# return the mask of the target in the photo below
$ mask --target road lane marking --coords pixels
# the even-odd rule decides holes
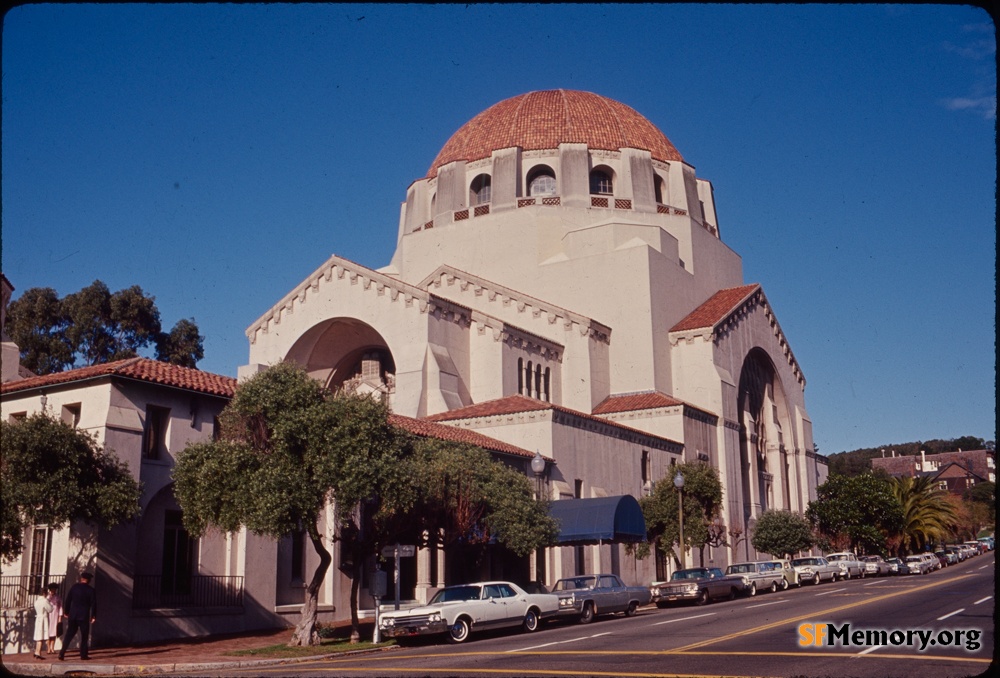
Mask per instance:
[[[817,594],[816,593],[816,597],[824,596],[830,594],[835,593],[846,590],[846,586],[845,588],[836,589]]]
[[[707,613],[684,618],[667,620],[668,621],[658,622],[651,625],[660,625],[678,622],[710,616],[713,616],[717,613]]]
[[[682,652],[760,632],[799,621],[811,619],[820,619],[834,613],[868,604],[885,600],[902,595],[914,593],[927,589],[953,583],[971,575],[961,575],[953,579],[940,580],[924,585],[875,596],[871,598],[860,600],[819,611],[807,613],[759,626],[701,641],[667,651],[668,654]]]
[[[874,646],[867,649],[857,654],[856,657],[857,658],[875,651],[885,646]]]
[[[961,608],[957,610],[941,617],[937,618],[937,621],[941,621],[958,614],[964,611],[965,608]]]
[[[584,637],[580,637],[572,639],[547,643],[526,648],[513,649],[505,652],[512,653],[524,652],[551,646],[570,643],[597,638],[602,636],[611,635],[611,632],[605,632]]]
[[[988,596],[986,597],[981,599],[975,602],[974,605],[977,605],[984,602],[988,601],[992,599],[992,596]]]
[[[745,609],[750,609],[760,607],[788,602],[788,600],[780,600],[776,601],[749,606]]]

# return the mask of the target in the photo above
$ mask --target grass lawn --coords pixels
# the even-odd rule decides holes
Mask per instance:
[[[319,645],[307,646],[289,646],[285,644],[279,644],[258,648],[234,651],[225,653],[230,656],[235,656],[261,658],[285,658],[308,657],[320,655],[390,647],[396,645],[395,641],[391,640],[376,644],[369,641],[363,641],[351,644],[346,636],[339,638],[324,638]]]

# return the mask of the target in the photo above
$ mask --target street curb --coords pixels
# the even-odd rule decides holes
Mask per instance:
[[[74,673],[84,673],[96,675],[152,675],[188,672],[197,672],[224,669],[241,669],[318,661],[329,658],[389,651],[399,646],[389,646],[382,648],[375,648],[325,653],[304,657],[261,659],[234,659],[230,661],[151,664],[118,664],[66,661],[49,664],[3,663],[5,671],[15,675],[30,676],[63,675]]]

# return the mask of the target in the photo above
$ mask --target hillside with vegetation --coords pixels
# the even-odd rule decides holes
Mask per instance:
[[[871,448],[863,448],[850,451],[840,452],[828,455],[830,473],[853,477],[871,470],[871,459],[883,456],[892,456],[893,451],[898,456],[918,455],[922,450],[927,454],[934,454],[964,450],[993,449],[995,442],[972,436],[964,436],[956,439],[934,440],[886,444]]]

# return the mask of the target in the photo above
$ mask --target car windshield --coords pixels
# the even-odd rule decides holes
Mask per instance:
[[[478,600],[481,596],[481,586],[456,586],[442,589],[434,595],[429,604],[437,604],[441,603],[459,601]]]
[[[674,573],[671,577],[671,581],[677,581],[691,579],[707,578],[709,575],[708,571],[704,569],[688,569],[686,570],[681,570]]]
[[[840,555],[830,555],[832,556],[827,556],[827,560],[830,562],[835,562],[843,560],[846,560],[846,556]]]
[[[559,580],[554,587],[554,591],[568,591],[582,589],[587,589],[595,587],[596,582],[596,578],[592,576],[585,576]]]
[[[752,564],[739,564],[735,565],[732,565],[727,568],[727,573],[750,573],[754,571],[754,568]]]
[[[814,558],[800,558],[792,561],[793,566],[813,566],[820,565],[819,559]]]

